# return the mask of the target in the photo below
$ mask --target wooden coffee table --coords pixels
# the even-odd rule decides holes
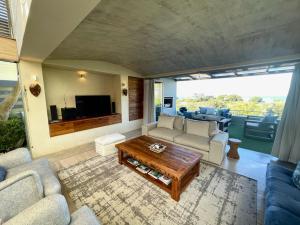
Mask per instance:
[[[145,178],[149,181],[155,184],[167,192],[171,194],[171,196],[174,200],[179,201],[180,195],[194,178],[194,177],[199,176],[200,160],[203,154],[189,151],[181,147],[146,136],[141,136],[116,145],[118,151],[119,163],[125,165]],[[147,166],[171,178],[172,180],[171,184],[166,185],[158,179],[156,179],[147,174],[143,174],[127,161],[128,157],[132,157]],[[154,143],[160,143],[165,145],[168,147],[161,153],[156,153],[149,150],[148,146]]]

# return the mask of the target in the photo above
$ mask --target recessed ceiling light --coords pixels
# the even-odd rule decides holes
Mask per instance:
[[[275,72],[286,71],[291,70],[291,71],[295,69],[295,66],[283,66],[279,67],[273,67],[269,68],[269,70],[267,71],[271,72]]]
[[[192,80],[192,78],[190,77],[176,77],[175,80],[183,81],[188,80]]]
[[[191,74],[190,76],[195,79],[207,79],[211,78],[211,76],[207,74],[203,74],[199,73],[197,74]]]
[[[239,71],[236,73],[239,75],[247,75],[251,74],[266,73],[267,71],[267,69],[265,68],[263,69],[257,69],[253,70]]]
[[[211,75],[214,77],[224,77],[229,76],[233,76],[236,74],[234,72],[230,72],[228,73],[216,73]]]

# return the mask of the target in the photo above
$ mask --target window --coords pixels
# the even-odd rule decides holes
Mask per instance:
[[[7,4],[6,0],[0,0],[0,36],[5,37],[11,38],[11,33],[9,20]]]

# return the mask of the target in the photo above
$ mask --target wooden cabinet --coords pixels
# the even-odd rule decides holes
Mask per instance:
[[[80,119],[68,121],[62,121],[54,123],[49,124],[50,134],[51,137],[75,132],[100,127],[106,126],[122,122],[121,115],[122,114],[113,114],[113,115],[98,117],[92,118]]]

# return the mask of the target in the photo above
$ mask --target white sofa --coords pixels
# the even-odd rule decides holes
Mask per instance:
[[[225,154],[225,150],[228,139],[228,133],[222,132],[218,130],[216,121],[200,121],[185,119],[179,116],[164,116],[160,116],[158,122],[151,123],[146,125],[143,125],[142,130],[142,134],[145,135],[168,142],[178,145],[190,150],[197,151],[203,154],[203,160],[216,164],[220,165],[224,158]]]

